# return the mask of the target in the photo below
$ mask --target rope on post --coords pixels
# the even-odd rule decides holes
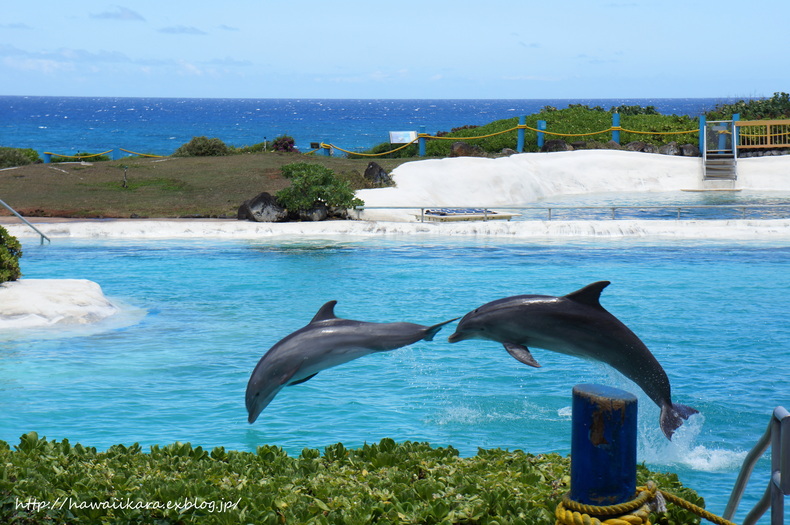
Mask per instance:
[[[666,511],[666,501],[692,512],[698,516],[717,525],[737,525],[732,522],[710,512],[675,495],[659,489],[654,482],[649,481],[646,486],[637,487],[637,495],[631,502],[609,506],[600,506],[586,505],[575,502],[566,494],[556,508],[556,525],[650,525],[649,517],[651,513],[661,513]]]

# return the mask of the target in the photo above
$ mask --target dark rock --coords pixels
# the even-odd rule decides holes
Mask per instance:
[[[561,139],[552,139],[546,141],[540,151],[547,152],[572,151],[573,147],[565,141]]]
[[[517,153],[514,149],[508,148],[503,148],[501,152],[500,151],[501,155],[505,156],[509,156],[513,155]]]
[[[677,155],[680,153],[680,149],[676,141],[671,142],[659,147],[658,150],[659,153],[665,155]]]
[[[570,144],[574,150],[588,149],[588,142],[584,141],[577,141],[570,143]]]
[[[486,157],[486,152],[478,146],[459,141],[452,144],[450,153],[449,154],[450,157]]]
[[[322,221],[327,219],[329,215],[327,207],[323,202],[319,203],[313,208],[309,210],[300,210],[298,213],[299,220],[304,221]]]
[[[237,220],[248,220],[258,222],[281,222],[287,220],[288,214],[287,210],[279,205],[274,197],[267,192],[263,192],[254,198],[244,202],[239,208],[237,215]]]
[[[374,184],[382,186],[391,186],[395,184],[392,179],[382,167],[375,162],[370,162],[367,167],[364,173],[365,178]]]
[[[693,144],[684,144],[680,146],[680,155],[688,157],[700,157],[700,151],[698,147]]]
[[[642,152],[647,145],[647,143],[640,141],[632,141],[625,145],[624,148],[625,150],[637,152]]]
[[[351,219],[348,209],[341,207],[330,207],[328,210],[328,218],[333,219],[347,220]]]
[[[647,143],[649,144],[645,144],[644,149],[643,147],[642,152],[647,153],[651,153],[656,154],[659,152],[659,148],[657,146]]]

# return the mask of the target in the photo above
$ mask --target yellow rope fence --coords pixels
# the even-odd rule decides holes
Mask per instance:
[[[321,143],[321,148],[328,149],[336,149],[345,153],[366,157],[375,157],[387,155],[401,150],[415,143],[421,138],[436,140],[451,140],[455,141],[474,140],[488,138],[499,135],[512,132],[519,129],[523,129],[554,136],[574,137],[589,136],[609,133],[613,131],[620,131],[628,133],[651,135],[678,135],[683,134],[698,133],[699,129],[684,131],[642,131],[626,129],[618,126],[614,126],[601,131],[584,133],[562,133],[543,130],[524,125],[517,125],[517,126],[498,132],[477,136],[461,137],[435,136],[422,133],[418,134],[418,138],[397,148],[385,152],[377,153],[360,153],[347,150],[334,145]],[[315,149],[309,153],[315,152]]]
[[[735,525],[735,524],[681,498],[672,494],[659,489],[654,482],[648,482],[646,486],[637,487],[638,495],[631,501],[621,504],[609,506],[599,506],[587,505],[575,502],[566,494],[557,506],[555,514],[557,525],[650,525],[649,517],[651,512],[660,512],[665,511],[665,501],[668,501],[689,511],[717,525]]]
[[[49,152],[45,152],[43,154],[57,157],[75,159],[83,160],[102,156],[112,153],[114,150],[111,149],[101,153],[91,154],[86,154],[70,155],[60,154]],[[121,151],[134,155],[142,157],[162,158],[161,155],[148,154],[140,153],[129,150],[122,148],[117,148]]]
[[[83,159],[98,157],[112,153],[113,150],[109,150],[104,152],[95,154],[79,155],[74,156],[54,153],[48,152],[44,152],[45,155],[55,156],[64,158]]]

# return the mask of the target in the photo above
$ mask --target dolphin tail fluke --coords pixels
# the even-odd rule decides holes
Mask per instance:
[[[456,320],[460,317],[456,317],[447,321],[434,325],[430,327],[426,330],[426,334],[423,338],[423,340],[428,341],[432,341],[434,337],[440,330],[443,326]]]
[[[698,410],[682,404],[674,403],[673,405],[665,404],[661,407],[660,420],[660,425],[663,432],[667,438],[671,440],[674,431],[682,425],[683,421],[692,415],[698,413]]]

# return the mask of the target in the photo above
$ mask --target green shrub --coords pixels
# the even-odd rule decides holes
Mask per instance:
[[[0,168],[6,168],[26,165],[40,161],[39,155],[35,150],[31,149],[0,147]]]
[[[537,151],[537,124],[540,119],[547,122],[547,132],[565,134],[561,135],[544,134],[546,140],[560,138],[568,142],[591,141],[607,142],[611,136],[610,128],[612,124],[612,114],[616,111],[621,113],[621,127],[649,134],[621,132],[621,145],[634,140],[639,140],[656,145],[661,145],[673,141],[681,143],[696,143],[698,134],[693,133],[698,129],[698,120],[687,116],[661,115],[652,107],[626,106],[614,107],[609,112],[600,106],[590,107],[580,104],[573,104],[563,109],[547,106],[538,113],[526,116],[525,123],[529,129],[525,130],[525,151]],[[432,157],[447,157],[454,138],[478,146],[490,154],[497,154],[505,148],[516,148],[518,119],[514,117],[475,127],[465,126],[449,132],[437,132],[436,136],[442,139],[428,139],[426,145],[426,155]],[[404,150],[384,157],[395,158],[417,154],[417,145],[412,145]],[[394,149],[390,143],[381,143],[365,153],[380,153]],[[667,132],[692,131],[692,133],[677,135],[667,134]]]
[[[198,137],[193,137],[191,141],[179,147],[173,154],[173,156],[180,157],[211,156],[225,156],[231,154],[231,149],[221,140],[217,138],[208,138],[203,135]]]
[[[16,281],[21,275],[19,263],[19,259],[22,255],[21,245],[16,238],[10,235],[6,229],[0,226],[0,283],[8,281]]]
[[[323,452],[307,448],[294,458],[277,446],[262,445],[254,452],[229,451],[219,446],[210,451],[185,442],[153,447],[145,454],[139,444],[112,446],[104,452],[81,445],[47,440],[30,431],[12,448],[0,440],[0,523],[105,524],[157,523],[162,524],[310,523],[381,524],[413,523],[554,525],[554,511],[563,494],[568,491],[570,459],[556,454],[534,455],[518,451],[480,449],[474,457],[462,458],[453,447],[435,448],[426,443],[409,442],[397,443],[390,438],[352,450],[340,443],[326,447]],[[681,485],[674,474],[660,474],[638,465],[637,482],[641,485],[651,478],[662,489],[698,505],[703,502],[694,491]],[[672,506],[661,522],[675,525],[700,522],[687,511]],[[168,502],[180,504],[185,508],[167,508]]]
[[[722,104],[718,106],[712,111],[706,114],[707,120],[730,120],[733,114],[739,114],[742,120],[757,120],[786,119],[790,118],[790,94],[783,92],[777,92],[770,98],[753,99],[748,101],[742,100],[729,104]]]
[[[355,197],[354,192],[346,181],[337,178],[333,170],[319,164],[301,163],[293,163],[282,167],[282,175],[291,181],[291,186],[278,192],[275,196],[279,204],[292,212],[305,211],[312,209],[319,203],[323,203],[328,207],[336,207],[348,209],[365,204],[362,200]]]

